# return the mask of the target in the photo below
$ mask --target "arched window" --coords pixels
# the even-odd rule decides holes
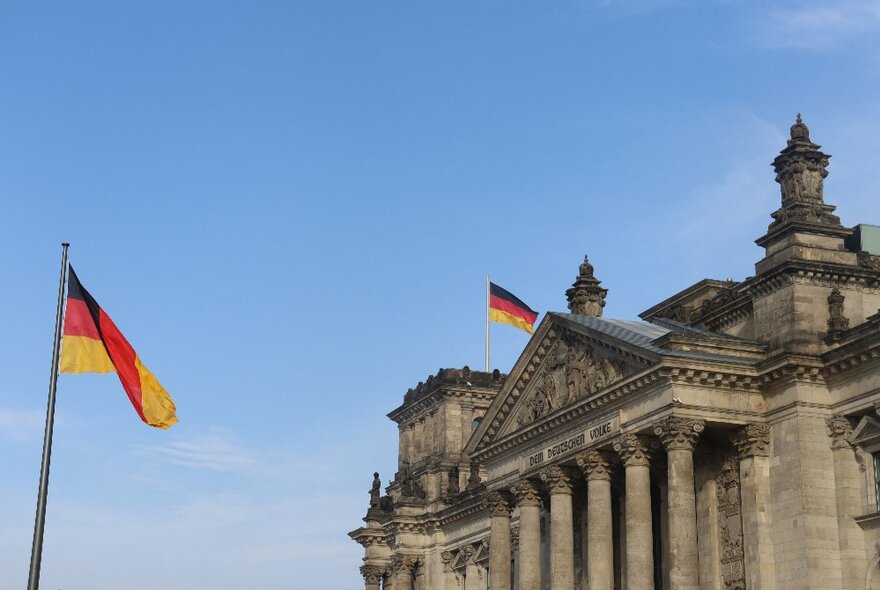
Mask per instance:
[[[482,416],[481,416],[474,418],[472,421],[471,427],[471,431],[472,433],[477,430],[477,429],[480,425],[482,421]]]

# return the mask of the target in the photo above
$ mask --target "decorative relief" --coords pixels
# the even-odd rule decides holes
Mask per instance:
[[[841,415],[835,415],[826,419],[826,423],[832,442],[832,449],[851,448],[850,441],[853,431],[853,425],[847,418]]]
[[[549,494],[572,494],[575,480],[575,474],[571,469],[560,466],[551,466],[542,470],[539,475],[541,479],[547,487]]]
[[[739,468],[738,458],[729,455],[724,460],[719,474],[716,479],[717,493],[719,526],[718,531],[719,536],[721,572],[725,590],[743,590],[745,586],[744,557],[741,506]]]
[[[865,251],[861,251],[857,254],[858,258],[858,261],[860,265],[873,270],[880,271],[880,256],[873,255],[869,252]]]
[[[485,505],[488,509],[492,517],[510,517],[513,500],[508,492],[497,490],[493,490],[487,494],[485,501]]]
[[[596,450],[591,450],[580,454],[576,458],[576,462],[583,472],[587,480],[611,480],[611,460],[606,453]]]
[[[664,447],[667,451],[676,450],[687,450],[691,451],[695,448],[698,437],[703,431],[705,427],[705,421],[702,420],[671,416],[654,426],[655,433],[660,439]]]
[[[741,458],[757,456],[766,457],[770,455],[770,426],[766,424],[748,424],[742,428],[732,437],[732,441],[736,448]]]
[[[520,507],[532,507],[541,505],[541,495],[537,482],[529,479],[523,479],[515,483],[511,488],[511,492],[516,499],[516,504]]]
[[[646,437],[633,434],[625,434],[613,443],[613,448],[619,455],[622,461],[625,466],[649,466],[652,452],[652,442]]]
[[[542,369],[536,376],[534,385],[523,401],[522,407],[517,418],[517,423],[521,426],[529,424],[558,409],[601,389],[623,377],[626,371],[626,365],[620,360],[594,358],[594,349],[582,337],[566,331],[551,345]]]

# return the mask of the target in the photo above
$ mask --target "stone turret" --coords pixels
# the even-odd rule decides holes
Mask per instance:
[[[579,274],[572,286],[566,292],[569,310],[574,314],[601,317],[605,303],[606,289],[600,287],[600,281],[594,277],[594,268],[586,255],[583,262],[579,268]]]

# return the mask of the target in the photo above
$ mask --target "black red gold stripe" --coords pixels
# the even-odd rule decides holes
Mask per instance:
[[[538,314],[510,292],[495,284],[490,282],[489,295],[489,320],[509,324],[531,333]]]
[[[175,405],[167,392],[153,375],[142,363],[137,354],[107,314],[81,284],[73,268],[69,266],[68,294],[63,333],[60,369],[62,373],[107,372],[116,372],[130,401],[143,421],[152,426],[165,429],[177,422]]]

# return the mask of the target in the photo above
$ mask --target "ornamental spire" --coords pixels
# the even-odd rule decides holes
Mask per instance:
[[[586,255],[583,262],[579,268],[579,274],[572,286],[566,292],[568,307],[572,314],[601,317],[608,289],[600,288],[600,281],[594,277],[594,269]]]
[[[772,164],[777,175],[775,180],[780,184],[782,201],[782,207],[772,214],[774,220],[769,226],[768,235],[761,239],[759,243],[778,231],[793,226],[802,230],[833,231],[842,229],[839,218],[833,214],[835,207],[824,203],[824,180],[828,173],[827,169],[828,161],[831,156],[820,151],[821,146],[811,141],[808,128],[798,112],[795,123],[791,127],[787,145],[774,160]]]

